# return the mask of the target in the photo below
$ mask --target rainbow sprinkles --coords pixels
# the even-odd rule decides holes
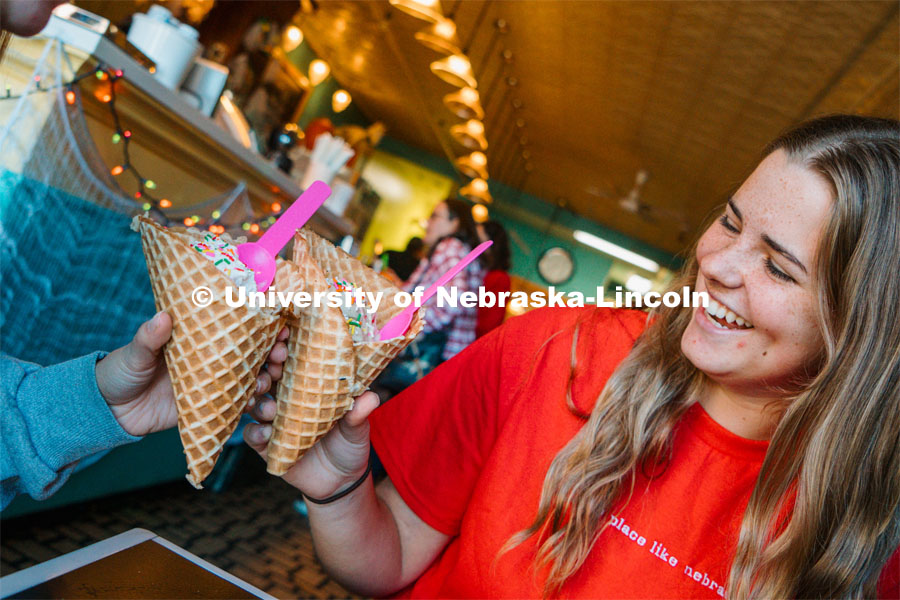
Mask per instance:
[[[243,287],[249,292],[256,292],[256,287],[253,270],[245,265],[238,257],[236,246],[214,234],[206,233],[202,239],[190,244],[191,248],[198,252],[213,263],[215,267],[239,287]]]

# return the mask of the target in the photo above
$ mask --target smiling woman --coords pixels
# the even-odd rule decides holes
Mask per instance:
[[[694,283],[698,291],[709,291],[715,310],[663,309],[608,382],[584,428],[555,458],[546,479],[536,520],[514,543],[541,532],[549,535],[539,554],[550,567],[549,584],[562,584],[583,564],[601,525],[580,529],[580,520],[550,520],[561,511],[604,513],[613,508],[634,474],[648,465],[671,462],[674,431],[695,402],[717,423],[743,438],[771,440],[742,520],[727,586],[730,597],[873,597],[880,570],[900,542],[900,326],[895,311],[900,302],[900,126],[895,121],[836,115],[807,123],[771,143],[761,164],[729,201],[724,213],[702,236],[678,286]]]
[[[398,592],[413,597],[806,598],[896,597],[900,590],[900,325],[895,313],[900,298],[900,125],[896,121],[837,115],[808,122],[773,142],[758,166],[703,235],[673,290],[689,285],[715,299],[708,309],[661,306],[651,314],[605,308],[536,310],[506,322],[369,416],[378,401],[362,395],[344,421],[284,476],[292,485],[320,497],[353,489],[332,505],[310,506],[309,518],[320,559],[343,584],[370,596]],[[372,443],[389,476],[375,487],[365,482],[370,426]],[[248,428],[247,441],[262,453],[267,443],[257,428]]]

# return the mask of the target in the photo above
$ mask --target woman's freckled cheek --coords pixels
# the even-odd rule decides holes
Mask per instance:
[[[739,348],[742,348],[746,346],[746,342],[742,341],[737,344],[738,349]]]

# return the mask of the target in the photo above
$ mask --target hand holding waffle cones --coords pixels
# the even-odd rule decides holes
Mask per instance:
[[[370,450],[368,417],[379,405],[377,394],[367,392],[355,399],[353,406],[332,428],[295,463],[282,476],[285,481],[314,498],[326,498],[344,489],[360,478],[367,468]],[[264,460],[268,460],[267,452],[272,432],[272,423],[276,413],[276,402],[264,397],[253,409],[251,414],[260,424],[249,424],[244,430],[244,439]]]
[[[257,378],[285,323],[285,317],[280,310],[241,306],[232,308],[225,301],[225,289],[232,281],[196,246],[204,240],[204,233],[180,228],[167,229],[144,217],[136,217],[132,227],[140,231],[157,309],[168,313],[173,323],[171,340],[165,346],[164,353],[178,412],[178,428],[189,467],[188,481],[198,489],[211,471],[225,443],[234,431],[242,413],[257,390]],[[281,263],[273,290],[287,280],[296,286],[292,265]],[[209,305],[198,304],[192,293],[202,284],[210,293]],[[207,246],[207,250],[215,252],[217,260],[223,250]]]
[[[166,312],[160,312],[141,326],[130,343],[114,351],[96,363],[95,373],[98,390],[107,402],[114,417],[126,432],[134,436],[142,436],[174,427],[177,423],[178,416],[169,375],[165,367],[162,348],[172,334],[172,320]],[[286,328],[279,334],[278,341],[268,357],[266,368],[258,377],[257,394],[265,394],[281,375],[283,363],[287,355],[285,343],[288,333]]]
[[[266,452],[268,472],[283,476],[315,442],[325,435],[344,414],[352,408],[354,397],[361,394],[396,355],[415,338],[424,326],[422,311],[418,312],[404,335],[384,342],[376,339],[354,341],[341,308],[324,306],[300,311],[289,319],[288,357],[284,367],[284,375],[277,392],[277,411],[272,424],[272,436]],[[326,292],[332,289],[329,281],[353,282],[353,286],[366,292],[383,294],[385,300],[375,315],[376,331],[401,310],[393,298],[400,291],[388,281],[357,260],[310,231],[302,230],[295,235],[293,262],[300,273],[305,291],[311,294]]]
[[[286,310],[227,304],[225,289],[244,274],[227,241],[184,228],[165,229],[146,218],[137,217],[132,225],[140,231],[157,307],[169,313],[173,321],[172,337],[164,352],[178,411],[178,426],[189,468],[188,480],[197,488],[212,470],[218,456],[255,391],[256,378],[284,323],[289,322],[290,334],[271,440],[266,453],[269,473],[284,475],[353,405],[353,398],[362,393],[384,368],[421,330],[425,323],[418,312],[404,335],[381,342],[374,336],[352,336],[341,309],[329,306]],[[368,324],[374,333],[401,310],[393,299],[401,291],[360,262],[307,230],[295,235],[293,262],[280,262],[271,291],[329,292],[336,281],[382,296],[386,300]],[[193,293],[202,284],[210,294],[209,303],[199,305]]]

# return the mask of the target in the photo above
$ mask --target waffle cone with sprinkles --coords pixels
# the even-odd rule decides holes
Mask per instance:
[[[353,332],[367,316],[345,317],[340,308],[324,306],[301,310],[289,320],[288,356],[277,392],[277,409],[267,453],[268,472],[282,476],[310,448],[353,406],[353,399],[361,394],[396,355],[412,341],[424,326],[423,310],[418,312],[404,336],[385,341],[353,341]],[[336,291],[352,287],[374,294],[382,291],[383,299],[373,319],[376,331],[402,310],[393,299],[399,291],[389,281],[330,243],[308,230],[302,230],[295,235],[293,259],[308,293]]]
[[[173,322],[172,337],[163,349],[178,411],[178,427],[188,466],[187,480],[199,490],[203,480],[210,474],[225,443],[235,430],[245,406],[256,390],[256,379],[286,320],[282,310],[244,306],[230,307],[225,300],[227,286],[238,286],[203,253],[217,241],[204,232],[182,228],[164,228],[145,217],[135,217],[131,228],[139,230],[157,309],[168,312]],[[300,285],[294,265],[281,261],[272,289],[277,290]],[[208,306],[197,306],[191,295],[200,285],[209,289],[212,300]]]

